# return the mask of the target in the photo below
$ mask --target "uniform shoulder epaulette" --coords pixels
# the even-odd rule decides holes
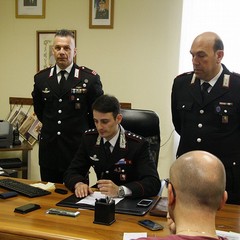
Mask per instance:
[[[91,74],[93,75],[97,75],[97,72],[84,66],[81,66],[80,68],[81,70]]]
[[[49,69],[53,68],[52,67],[48,67],[44,69],[43,69],[36,73],[36,75],[40,74],[44,72],[49,71]]]
[[[129,131],[124,130],[126,131],[125,132],[126,137],[137,141],[140,142],[144,139],[142,136],[136,134]]]
[[[96,128],[92,128],[94,129],[89,129],[84,132],[84,133],[88,135],[89,134],[97,134],[95,133],[99,134],[98,133]]]
[[[193,74],[193,71],[188,71],[190,72],[185,72],[177,76],[178,77],[185,76]]]
[[[238,77],[240,77],[240,74],[235,72],[232,72],[232,74]]]

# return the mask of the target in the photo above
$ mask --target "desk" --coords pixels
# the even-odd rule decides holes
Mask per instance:
[[[240,205],[236,205],[226,204],[223,209],[217,212],[216,223],[216,229],[218,230],[227,231],[231,231],[235,232],[240,233]]]
[[[0,199],[1,212],[0,217],[0,240],[38,240],[42,239],[53,240],[63,239],[74,240],[86,239],[97,240],[106,240],[110,239],[119,240],[123,240],[123,232],[147,232],[149,236],[165,236],[169,234],[169,231],[166,224],[166,219],[153,216],[146,215],[142,217],[122,214],[115,214],[116,222],[109,226],[101,225],[93,223],[94,217],[94,211],[90,210],[80,210],[80,216],[73,218],[62,216],[50,215],[46,214],[46,210],[52,207],[56,207],[55,204],[64,198],[71,195],[70,191],[67,195],[62,195],[52,192],[52,194],[46,196],[35,198],[28,198],[20,195],[16,197],[7,199],[6,200]],[[224,230],[239,231],[240,229],[239,223],[240,211],[240,206],[229,205],[225,207],[223,211],[219,212],[217,219],[218,230]],[[148,218],[158,222],[164,226],[164,230],[154,232],[146,229],[137,224],[137,221],[144,218]],[[41,209],[28,213],[25,215],[14,213],[15,207],[28,203],[35,203],[40,205]],[[21,180],[24,182],[31,183],[29,180]],[[64,188],[61,184],[57,186]],[[74,210],[70,208],[62,208],[65,209]]]
[[[28,159],[29,151],[32,150],[32,146],[28,143],[25,141],[23,141],[21,145],[17,146],[14,146],[10,148],[0,148],[0,152],[8,152],[21,151],[22,153],[22,166],[21,168],[16,168],[16,170],[20,170],[19,169],[22,171],[22,178],[27,179],[28,177],[28,163],[29,157]]]

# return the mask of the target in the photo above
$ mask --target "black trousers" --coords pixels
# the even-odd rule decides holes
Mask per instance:
[[[237,165],[233,167],[227,167],[225,166],[227,180],[226,178],[226,189],[228,193],[228,198],[227,203],[231,204],[235,204],[240,205],[240,166],[238,165]]]
[[[41,180],[45,182],[59,183],[63,183],[63,180],[64,172],[60,172],[60,171],[56,169],[57,170],[45,168],[40,166],[40,170]]]

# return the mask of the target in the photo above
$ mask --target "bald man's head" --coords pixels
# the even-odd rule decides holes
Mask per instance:
[[[211,45],[212,48],[215,53],[218,50],[224,50],[224,46],[222,41],[220,37],[216,33],[212,32],[205,32],[199,35],[194,39],[193,44],[196,44],[196,42],[205,42],[203,43]]]
[[[175,161],[171,167],[170,172],[170,180],[174,188],[176,193],[176,197],[179,198],[180,202],[188,207],[204,207],[208,208],[212,210],[217,210],[219,207],[225,190],[226,182],[225,170],[223,165],[221,161],[215,156],[207,152],[203,151],[191,151],[181,156]]]

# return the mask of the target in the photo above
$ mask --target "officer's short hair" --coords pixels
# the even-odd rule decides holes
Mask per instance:
[[[214,43],[213,48],[214,52],[215,52],[219,50],[224,50],[224,46],[223,42],[220,38],[216,38]]]
[[[114,118],[120,113],[120,104],[117,98],[113,96],[105,94],[103,95],[102,95],[96,99],[92,106],[92,110],[94,110],[103,113],[112,113]]]
[[[73,38],[74,40],[74,33],[72,31],[65,29],[60,29],[62,30],[58,30],[55,34],[55,38],[57,36],[64,37],[68,37],[69,36]]]

